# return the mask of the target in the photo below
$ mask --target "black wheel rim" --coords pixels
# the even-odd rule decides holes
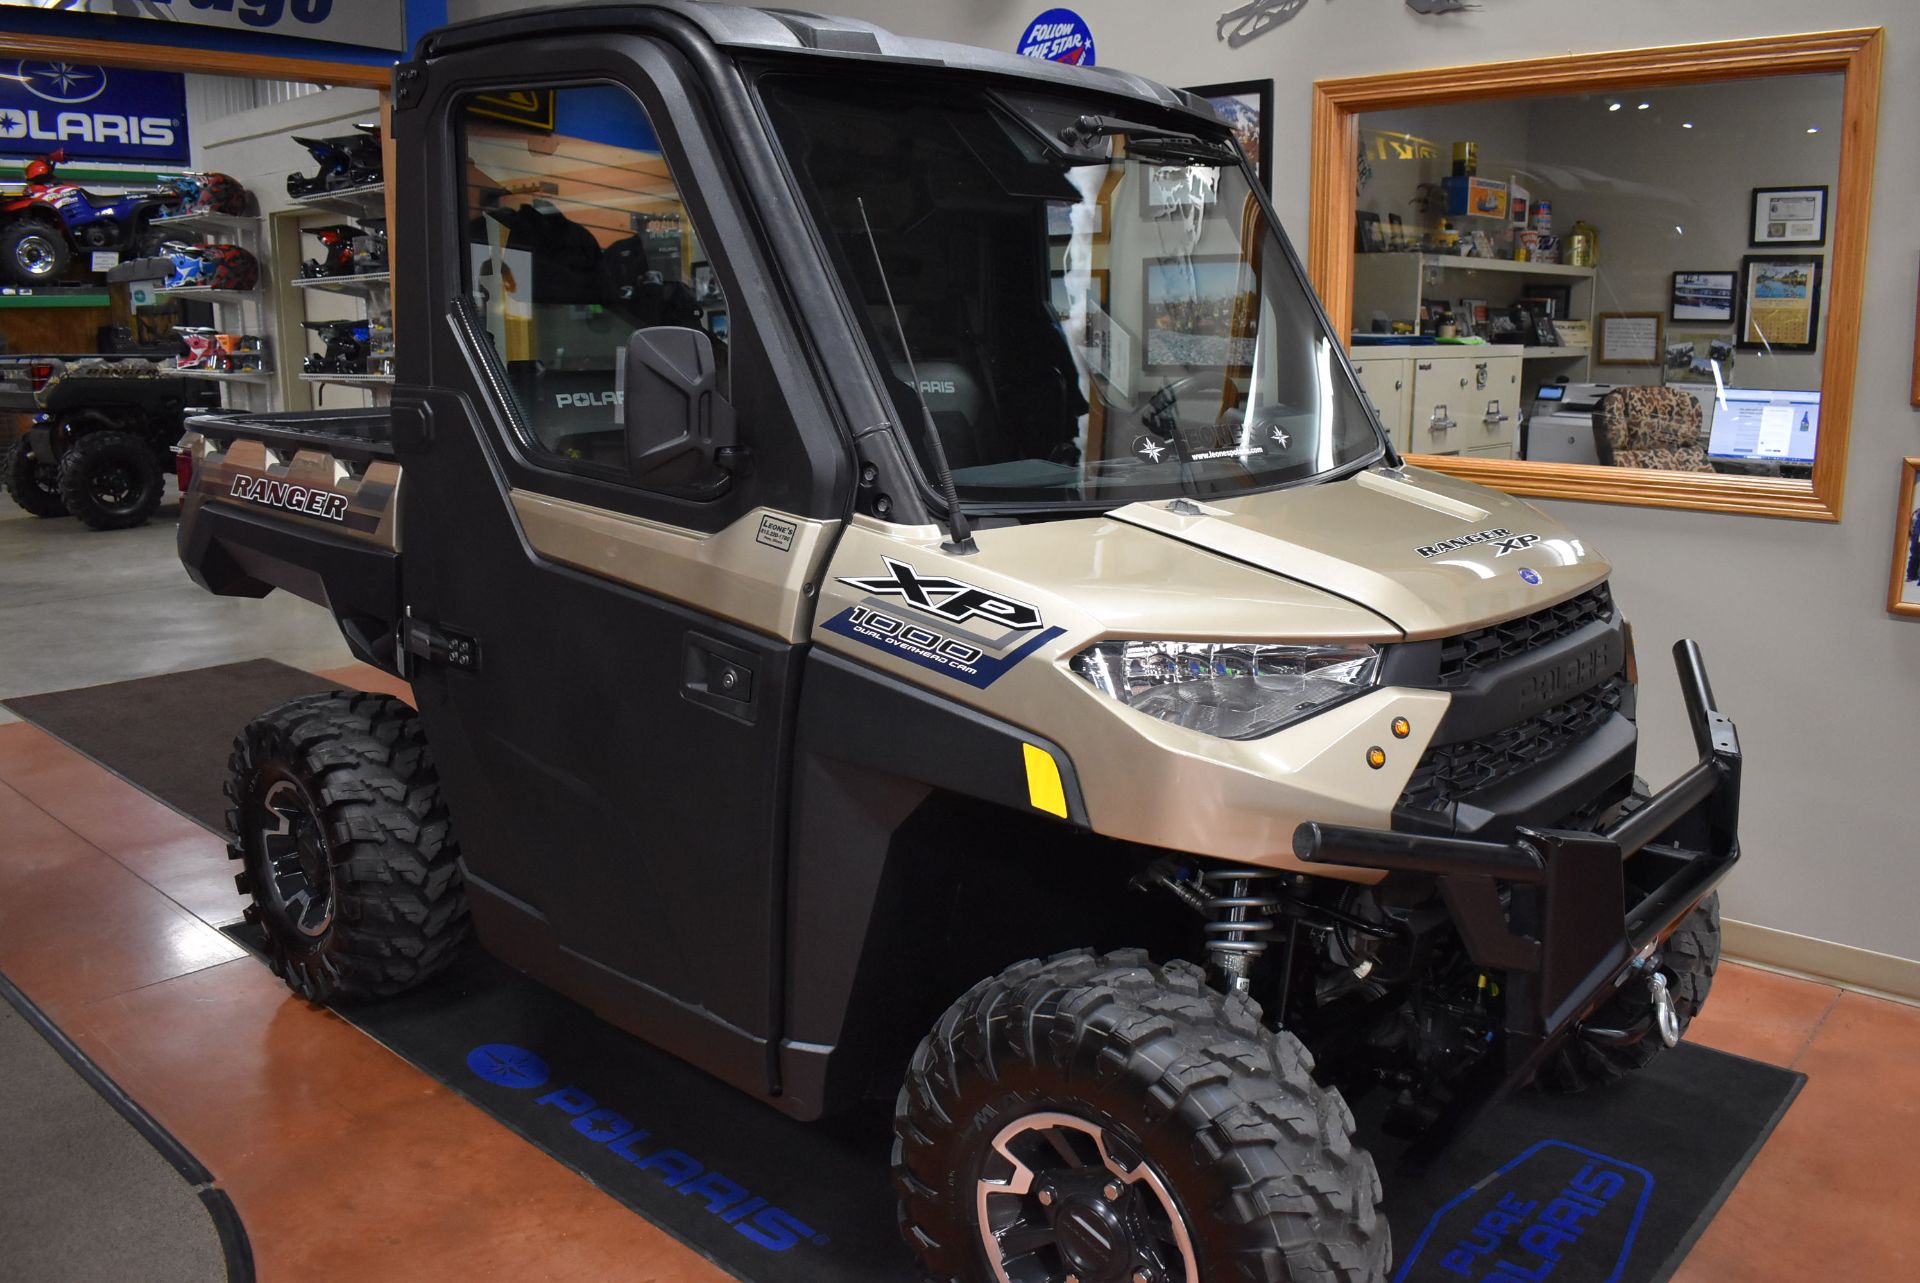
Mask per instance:
[[[1200,1273],[1190,1234],[1171,1190],[1147,1162],[1117,1153],[1123,1148],[1105,1127],[1066,1113],[1044,1112],[1025,1115],[1004,1126],[991,1142],[976,1182],[976,1213],[986,1260],[999,1283],[1196,1283]]]
[[[115,461],[103,464],[93,473],[89,483],[89,493],[94,502],[104,509],[117,514],[129,512],[137,508],[142,488],[141,479],[136,469],[130,464]]]
[[[324,935],[332,922],[334,899],[334,882],[330,849],[316,817],[293,781],[281,778],[271,784],[261,802],[261,820],[257,835],[264,864],[267,899],[284,923],[305,937],[316,939]]]

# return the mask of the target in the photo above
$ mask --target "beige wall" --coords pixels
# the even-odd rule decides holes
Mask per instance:
[[[1911,959],[1920,958],[1920,861],[1914,851],[1920,793],[1920,621],[1897,620],[1883,612],[1900,457],[1920,453],[1920,417],[1908,405],[1920,223],[1912,212],[1920,197],[1920,16],[1911,0],[1746,0],[1736,5],[1693,0],[1497,0],[1474,12],[1429,19],[1392,0],[1310,0],[1294,19],[1235,51],[1215,39],[1214,18],[1231,4],[1174,5],[1162,0],[1079,0],[1075,7],[1092,22],[1100,61],[1181,85],[1268,77],[1276,81],[1276,206],[1297,244],[1307,230],[1310,86],[1315,79],[1503,59],[1856,26],[1888,26],[1879,149],[1845,521],[1836,525],[1566,503],[1549,506],[1617,561],[1617,593],[1636,625],[1643,671],[1644,768],[1657,781],[1676,773],[1693,751],[1665,650],[1677,636],[1693,636],[1706,647],[1719,696],[1740,723],[1749,762],[1744,820],[1748,857],[1725,896],[1730,917]],[[822,5],[913,33],[1009,49],[1042,0],[984,0],[932,5],[904,0],[832,0]],[[453,0],[455,18],[514,7],[503,0]]]

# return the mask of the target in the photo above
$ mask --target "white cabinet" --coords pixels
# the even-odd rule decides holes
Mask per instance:
[[[1406,453],[1516,458],[1523,355],[1518,345],[1420,345],[1359,349],[1353,357],[1363,385],[1398,448]]]

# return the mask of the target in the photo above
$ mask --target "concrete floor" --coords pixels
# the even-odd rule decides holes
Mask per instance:
[[[0,700],[264,656],[310,670],[338,668],[352,659],[328,612],[281,591],[263,600],[214,597],[189,580],[175,553],[179,504],[170,498],[146,526],[124,531],[94,532],[72,518],[35,519],[0,494]],[[0,724],[16,719],[0,707]]]

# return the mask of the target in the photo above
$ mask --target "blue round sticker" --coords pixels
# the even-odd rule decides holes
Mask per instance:
[[[1042,13],[1031,22],[1015,48],[1019,56],[1063,62],[1083,66],[1095,66],[1095,46],[1089,24],[1071,9],[1055,8]]]
[[[1521,568],[1518,572],[1523,581],[1532,586],[1537,586],[1541,584],[1542,578],[1536,571],[1530,568]]]
[[[529,1089],[543,1085],[550,1077],[550,1069],[544,1060],[533,1052],[511,1044],[486,1044],[473,1048],[466,1057],[469,1068],[483,1080],[508,1088]]]

